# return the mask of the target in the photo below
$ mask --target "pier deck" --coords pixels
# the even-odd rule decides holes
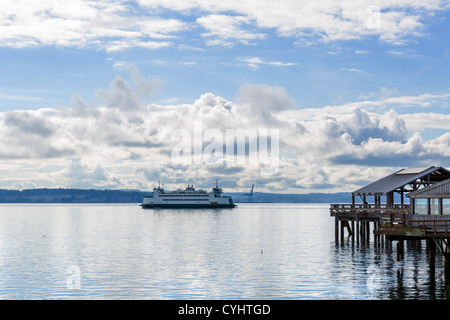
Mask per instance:
[[[368,204],[331,204],[330,209],[330,215],[335,217],[337,234],[341,229],[341,237],[343,228],[347,228],[349,235],[355,235],[354,227],[350,226],[349,222],[354,223],[374,222],[373,235],[381,235],[425,238],[429,237],[440,238],[450,238],[450,215],[421,215],[411,214],[409,204],[380,205]],[[337,225],[341,222],[341,228]],[[338,233],[335,237],[338,238]]]

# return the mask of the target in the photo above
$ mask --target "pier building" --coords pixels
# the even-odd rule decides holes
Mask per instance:
[[[352,204],[330,204],[330,215],[335,218],[335,235],[336,241],[344,239],[345,233],[359,241],[369,241],[372,229],[374,241],[397,241],[397,259],[402,260],[404,251],[404,240],[426,240],[430,255],[430,267],[434,268],[434,255],[437,248],[444,255],[446,270],[450,274],[450,171],[442,167],[429,166],[431,167],[422,167],[404,168],[353,192],[352,193]]]

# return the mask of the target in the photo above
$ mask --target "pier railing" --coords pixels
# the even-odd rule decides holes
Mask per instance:
[[[410,204],[395,204],[391,205],[381,204],[331,204],[330,209],[330,215],[335,217],[342,221],[370,221],[380,223],[376,234],[404,234],[406,235],[415,233],[416,235],[425,236],[450,237],[450,215],[423,215],[411,214],[410,208]]]
[[[390,205],[384,204],[331,204],[330,208],[330,212],[332,215],[339,214],[365,213],[372,213],[376,214],[389,213],[398,213],[403,214],[410,213],[410,204],[394,204]]]
[[[435,236],[439,236],[450,237],[450,216],[446,215],[414,215],[410,214],[400,215],[393,214],[391,215],[382,215],[381,219],[381,226],[388,226],[390,227],[395,226],[420,229],[424,234]]]

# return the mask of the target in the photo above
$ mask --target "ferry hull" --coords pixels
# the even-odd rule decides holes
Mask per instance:
[[[219,204],[215,205],[207,204],[141,204],[142,209],[143,208],[181,208],[179,209],[188,208],[208,208],[212,209],[217,208],[233,208],[237,205],[233,203],[234,204]]]

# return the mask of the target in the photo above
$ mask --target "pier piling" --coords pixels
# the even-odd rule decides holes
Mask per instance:
[[[428,248],[429,260],[430,276],[431,274],[434,279],[435,269],[435,260],[436,244],[434,239],[427,239]]]

